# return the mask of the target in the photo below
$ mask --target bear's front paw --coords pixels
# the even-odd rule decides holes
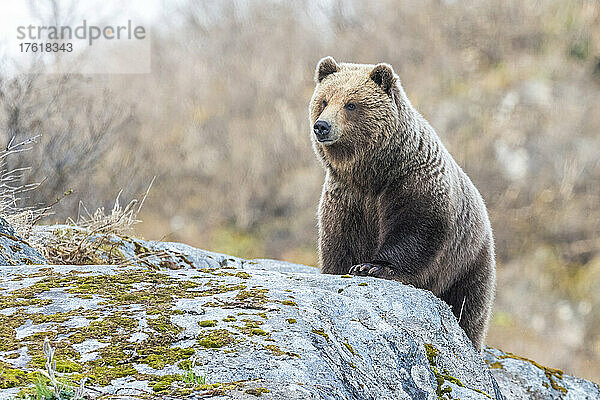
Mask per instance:
[[[369,276],[383,278],[387,273],[388,268],[380,265],[368,263],[363,263],[355,265],[350,268],[349,273],[350,274],[358,276]]]

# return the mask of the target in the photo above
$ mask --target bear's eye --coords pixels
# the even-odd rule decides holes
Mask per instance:
[[[326,100],[323,100],[322,103],[323,108],[325,108],[328,104]]]
[[[356,105],[353,103],[348,103],[343,107],[347,110],[352,111],[356,109]]]

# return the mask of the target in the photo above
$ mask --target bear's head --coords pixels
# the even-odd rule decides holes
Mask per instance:
[[[399,98],[401,91],[397,76],[390,65],[382,63],[377,65],[338,63],[331,57],[324,57],[317,65],[315,76],[316,87],[310,103],[309,110],[311,129],[311,136],[315,150],[327,164],[334,164],[350,163],[357,158],[365,159],[365,155],[378,147],[385,146],[396,132],[400,123],[399,116]]]

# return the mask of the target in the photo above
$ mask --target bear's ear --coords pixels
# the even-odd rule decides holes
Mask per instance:
[[[378,85],[382,88],[384,92],[391,96],[392,90],[396,80],[395,74],[391,65],[384,63],[380,63],[374,67],[370,74],[370,78]]]
[[[321,59],[318,63],[316,68],[315,79],[316,83],[320,83],[325,77],[331,74],[339,71],[339,67],[333,57],[328,56]]]

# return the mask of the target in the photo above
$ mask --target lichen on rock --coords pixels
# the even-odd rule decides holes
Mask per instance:
[[[42,266],[22,265],[0,270],[0,372],[0,399],[11,399],[21,390],[27,390],[38,378],[37,369],[44,366],[43,342],[47,337],[54,347],[57,373],[75,383],[87,377],[90,390],[96,397],[117,392],[134,396],[163,398],[167,395],[183,397],[216,396],[233,399],[253,398],[394,399],[502,399],[493,375],[505,393],[518,378],[518,369],[539,374],[538,392],[569,396],[581,389],[593,394],[597,385],[556,372],[494,350],[486,351],[490,370],[459,327],[449,308],[428,292],[394,282],[369,278],[348,278],[319,274],[315,268],[270,260],[249,261],[199,250],[182,244],[144,241],[125,237],[116,249],[125,257],[145,255],[143,261],[117,265]]]

